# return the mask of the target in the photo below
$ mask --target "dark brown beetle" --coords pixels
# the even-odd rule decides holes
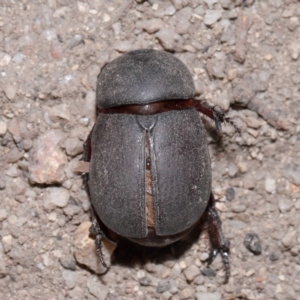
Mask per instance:
[[[103,67],[98,77],[96,96],[97,108],[97,121],[84,146],[84,160],[90,163],[89,173],[85,177],[94,212],[92,230],[96,235],[96,246],[101,262],[105,266],[101,248],[101,239],[105,238],[114,242],[121,236],[144,246],[165,246],[180,239],[196,227],[206,223],[211,244],[210,263],[220,251],[226,272],[225,281],[229,281],[230,269],[228,256],[229,244],[222,234],[221,223],[215,207],[215,201],[211,189],[211,169],[206,137],[206,132],[198,112],[199,111],[215,121],[217,130],[221,130],[221,123],[228,122],[237,128],[229,118],[208,105],[194,99],[195,89],[192,77],[186,66],[170,53],[148,49],[130,52],[114,60]]]

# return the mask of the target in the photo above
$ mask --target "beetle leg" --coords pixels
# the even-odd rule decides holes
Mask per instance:
[[[118,235],[109,230],[97,216],[95,212],[93,206],[91,210],[92,218],[92,224],[90,228],[90,233],[95,236],[95,244],[99,259],[100,259],[102,265],[106,268],[108,268],[107,264],[105,262],[105,255],[103,254],[102,247],[102,240],[104,239],[109,242],[109,244],[113,246],[113,248],[115,248],[117,244],[118,240]]]
[[[83,145],[83,155],[81,159],[81,160],[86,162],[90,162],[92,153],[91,139],[92,139],[93,128],[89,134],[86,140]],[[88,183],[89,181],[89,173],[85,173],[87,172],[83,173],[82,172],[83,184],[84,182],[85,189],[88,195],[90,196]]]
[[[202,113],[211,119],[214,120],[217,131],[221,131],[222,127],[222,123],[228,123],[232,125],[239,134],[241,134],[241,132],[239,128],[234,122],[231,118],[227,117],[226,116],[224,112],[220,107],[216,106],[211,106],[206,103],[198,101],[194,101],[197,102],[194,107],[200,112]]]
[[[215,205],[215,200],[213,194],[211,193],[208,205],[206,209],[205,216],[205,220],[211,245],[211,251],[208,260],[207,260],[210,265],[218,253],[220,253],[225,270],[225,283],[227,283],[229,279],[230,275],[230,268],[229,255],[228,257],[229,251],[229,241],[225,238],[223,234],[221,225],[222,223],[216,210]]]
[[[107,266],[105,262],[104,257],[102,250],[101,240],[103,239],[104,235],[104,234],[98,221],[96,217],[94,212],[92,212],[92,224],[90,228],[90,234],[91,232],[94,236],[95,234],[95,242],[97,253],[102,265],[106,268],[107,268]]]

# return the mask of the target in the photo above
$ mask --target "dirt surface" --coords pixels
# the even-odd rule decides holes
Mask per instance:
[[[174,0],[124,1],[1,0],[0,19],[0,235],[0,299],[190,299],[205,300],[236,299],[300,299],[300,192],[300,108],[299,104],[300,62],[300,2],[295,0]],[[164,249],[146,249],[123,242],[116,250],[110,270],[103,276],[94,252],[87,256],[84,248],[90,241],[86,237],[90,219],[90,203],[79,174],[73,171],[82,154],[82,145],[95,121],[95,84],[101,66],[123,53],[138,48],[152,48],[169,51],[186,63],[194,77],[198,98],[220,106],[233,118],[242,131],[241,137],[227,124],[220,134],[216,132],[212,123],[206,120],[213,173],[213,188],[225,235],[230,241],[231,278],[227,285],[223,285],[224,271],[219,255],[209,268],[206,263],[209,244],[205,231],[200,238],[192,237]]]

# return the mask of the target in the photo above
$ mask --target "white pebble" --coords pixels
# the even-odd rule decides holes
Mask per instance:
[[[269,193],[274,193],[276,190],[276,180],[272,178],[266,178],[265,183],[265,190]]]

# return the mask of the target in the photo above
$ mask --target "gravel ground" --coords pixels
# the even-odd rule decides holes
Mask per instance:
[[[104,0],[69,1],[65,0],[1,0],[0,21],[0,217],[0,299],[194,299],[200,300],[241,299],[300,299],[300,217],[300,153],[299,93],[300,73],[300,2],[296,0],[166,0],[162,1]],[[152,48],[170,51],[187,64],[195,80],[198,98],[220,106],[234,119],[242,131],[241,137],[229,126],[224,126],[221,134],[216,133],[211,122],[207,121],[208,138],[213,170],[213,189],[222,221],[224,233],[231,243],[230,255],[232,275],[228,284],[223,285],[224,273],[220,256],[208,267],[205,262],[209,247],[207,234],[195,235],[164,249],[145,249],[123,241],[114,253],[110,270],[105,275],[96,275],[104,271],[96,259],[93,243],[87,236],[90,219],[90,204],[79,174],[74,171],[82,154],[82,145],[95,121],[95,88],[96,78],[102,65],[123,53],[138,48]]]

